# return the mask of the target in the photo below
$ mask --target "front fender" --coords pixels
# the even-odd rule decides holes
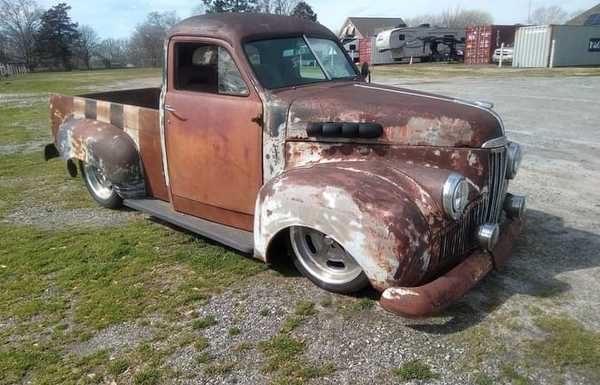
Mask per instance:
[[[65,160],[76,159],[93,165],[100,168],[113,185],[118,193],[124,198],[140,197],[145,195],[145,186],[139,153],[135,144],[128,134],[121,129],[113,125],[94,120],[82,118],[77,118],[70,116],[59,126],[56,137],[56,145],[61,157]]]
[[[268,262],[267,250],[272,239],[283,230],[293,226],[306,226],[328,234],[348,251],[362,268],[374,287],[380,290],[399,284],[410,286],[419,284],[428,271],[430,259],[430,229],[425,215],[417,202],[433,202],[432,198],[414,180],[383,163],[373,162],[334,162],[287,170],[264,185],[258,196],[255,215],[255,255]]]

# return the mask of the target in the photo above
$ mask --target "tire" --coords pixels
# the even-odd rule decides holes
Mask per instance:
[[[81,173],[86,185],[88,191],[95,201],[105,208],[116,209],[122,207],[122,199],[114,190],[112,185],[106,179],[99,168],[87,163],[80,161],[79,164]]]
[[[310,228],[295,226],[290,229],[290,236],[289,243],[295,266],[301,273],[319,287],[332,292],[347,294],[359,291],[369,286],[369,281],[362,269],[348,252],[334,240],[324,234]]]

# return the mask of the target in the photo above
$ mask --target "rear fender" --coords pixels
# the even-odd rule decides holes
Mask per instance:
[[[255,239],[255,256],[269,262],[267,251],[272,240],[282,231],[292,226],[303,226],[312,228],[329,235],[348,251],[362,268],[374,287],[380,290],[401,283],[408,286],[418,284],[428,271],[430,257],[429,253],[430,237],[429,224],[415,201],[415,189],[421,190],[412,179],[402,174],[383,170],[386,166],[369,162],[341,162],[315,165],[288,170],[268,182],[259,193],[256,206],[254,235]],[[420,196],[426,196],[427,192],[419,191]]]
[[[58,129],[56,137],[56,147],[62,159],[67,160],[79,160],[93,165],[100,168],[113,185],[117,193],[124,198],[131,198],[142,197],[146,195],[144,178],[139,153],[135,144],[131,137],[121,129],[111,124],[83,118],[77,118],[70,116],[62,123]]]

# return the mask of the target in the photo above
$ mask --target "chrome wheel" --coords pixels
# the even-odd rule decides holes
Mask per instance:
[[[99,198],[103,200],[109,200],[113,195],[113,190],[112,185],[109,181],[104,174],[101,169],[88,163],[84,163],[84,174],[87,184],[94,194]]]
[[[290,231],[291,245],[297,261],[308,274],[322,283],[329,286],[342,286],[354,283],[360,278],[361,283],[366,280],[361,268],[354,259],[343,247],[330,237],[318,231],[304,227],[292,227]]]

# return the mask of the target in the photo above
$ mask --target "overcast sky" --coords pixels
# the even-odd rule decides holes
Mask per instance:
[[[422,0],[417,1],[401,0],[308,0],[318,16],[320,22],[336,32],[347,16],[376,16],[408,18],[425,13],[436,13],[443,9],[459,5],[464,9],[479,9],[491,12],[496,24],[510,24],[526,22],[528,10],[528,0]],[[71,15],[74,21],[92,26],[101,37],[124,38],[128,37],[137,23],[141,22],[150,11],[176,11],[178,16],[182,18],[188,17],[194,7],[202,2],[198,0],[103,0],[98,1],[82,0],[38,0],[41,5],[46,8],[60,2],[66,2],[72,6]],[[599,0],[572,0],[568,1],[548,0],[533,0],[533,7],[544,5],[562,5],[568,13],[586,10],[597,4]]]

